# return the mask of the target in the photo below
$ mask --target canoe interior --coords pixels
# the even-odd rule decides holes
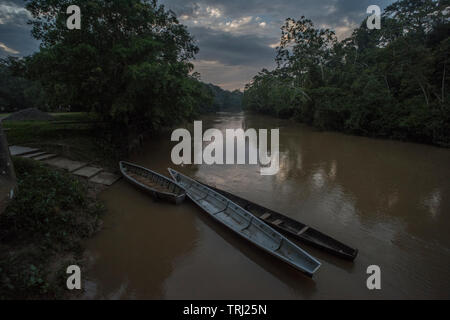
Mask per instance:
[[[183,175],[171,170],[170,172],[179,185],[185,189],[188,196],[203,209],[212,216],[234,231],[265,250],[304,272],[310,276],[320,267],[320,263],[315,259],[265,223],[255,217],[250,213],[215,191]]]
[[[184,199],[185,191],[170,179],[148,169],[128,162],[120,162],[121,173],[130,181],[137,185],[146,191],[148,191],[159,198],[166,198],[175,202],[178,203]]]
[[[353,261],[357,257],[358,250],[350,247],[329,236],[326,235],[315,229],[275,211],[264,207],[230,193],[217,188],[211,187],[215,191],[225,196],[267,223],[279,230],[303,242],[345,259]]]

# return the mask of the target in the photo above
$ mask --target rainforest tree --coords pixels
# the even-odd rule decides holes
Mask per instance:
[[[450,94],[449,90],[450,14],[450,0],[401,0],[387,7],[382,16],[382,29],[368,30],[364,20],[350,37],[338,42],[332,30],[316,28],[312,22],[304,17],[297,20],[289,18],[282,28],[280,45],[277,49],[277,68],[272,71],[262,70],[246,87],[243,101],[246,109],[278,116],[289,116],[322,129],[341,131],[356,134],[401,139],[450,146]]]
[[[33,107],[38,107],[46,111],[45,96],[44,91],[38,81],[31,81],[21,76],[15,75],[12,67],[16,62],[18,60],[10,57],[4,59],[0,59],[0,113],[9,112],[13,112],[22,109]]]
[[[212,98],[202,87],[196,78],[189,75],[193,68],[190,61],[199,50],[185,27],[180,24],[173,12],[167,10],[155,0],[101,0],[79,1],[82,21],[80,30],[69,30],[66,25],[66,8],[73,3],[69,0],[28,0],[26,8],[32,13],[32,35],[41,42],[40,51],[24,60],[24,66],[27,76],[40,82],[45,89],[51,106],[67,106],[73,109],[96,112],[105,121],[127,128],[133,126],[142,129],[158,129],[190,117],[195,114],[197,106]]]

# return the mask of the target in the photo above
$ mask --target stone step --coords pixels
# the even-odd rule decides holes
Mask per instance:
[[[112,185],[114,183],[121,177],[112,173],[106,172],[101,172],[90,179],[89,181],[95,183],[102,184],[108,186]]]
[[[87,165],[87,163],[76,161],[75,161],[60,157],[59,157],[44,161],[42,162],[71,172],[72,172],[81,168]]]
[[[26,147],[20,146],[10,146],[9,148],[11,156],[18,156],[39,151],[39,149],[35,148]]]
[[[36,157],[34,157],[33,160],[37,160],[40,161],[49,159],[53,158],[57,156],[56,154],[46,154]]]
[[[43,151],[38,151],[40,152],[36,152],[22,155],[19,157],[27,158],[31,158],[36,157],[47,153]]]
[[[104,170],[101,168],[89,166],[87,166],[73,172],[75,175],[87,178],[91,178],[99,173]]]
[[[85,162],[76,161],[61,157],[55,154],[47,153],[36,148],[25,147],[21,146],[10,146],[9,148],[12,156],[20,156],[24,158],[29,158],[62,169],[66,170],[76,175],[89,179],[90,182],[101,184],[108,186],[113,184],[122,177],[121,176],[108,172],[104,172],[102,168],[92,166],[88,166]]]

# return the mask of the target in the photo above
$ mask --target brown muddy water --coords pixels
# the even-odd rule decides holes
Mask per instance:
[[[322,262],[322,267],[311,279],[252,245],[218,223],[189,201],[178,206],[156,201],[122,180],[101,194],[108,210],[104,220],[104,230],[87,243],[88,270],[84,272],[86,293],[83,298],[110,299],[370,299],[450,298],[450,150],[423,145],[350,136],[332,132],[319,132],[296,123],[255,115],[233,114],[219,114],[203,119],[203,130],[214,127],[223,130],[227,128],[280,128],[280,171],[275,176],[261,176],[257,165],[202,165],[176,166],[171,163],[170,154],[175,143],[170,142],[170,134],[152,140],[129,160],[168,175],[166,168],[170,167],[275,210],[314,227],[359,250],[359,255],[352,264],[303,244],[297,243]],[[381,290],[368,290],[366,269],[370,264],[381,267]]]

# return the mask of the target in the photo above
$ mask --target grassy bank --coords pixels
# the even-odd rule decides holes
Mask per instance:
[[[105,129],[102,123],[98,122],[95,116],[80,112],[73,113],[56,113],[50,114],[54,117],[54,121],[6,121],[2,122],[3,128],[5,129],[9,145],[21,145],[25,146],[36,147],[51,153],[56,153],[74,160],[84,161],[97,164],[115,170],[117,166],[117,161],[121,155],[118,148],[112,143],[107,129]]]
[[[66,268],[71,264],[82,265],[81,257],[83,252],[82,243],[83,239],[90,237],[99,227],[99,217],[103,210],[103,206],[95,198],[95,193],[90,185],[64,172],[48,168],[32,160],[15,158],[14,163],[18,180],[18,191],[16,197],[8,206],[4,213],[0,215],[0,299],[66,298],[78,293],[66,290]]]

